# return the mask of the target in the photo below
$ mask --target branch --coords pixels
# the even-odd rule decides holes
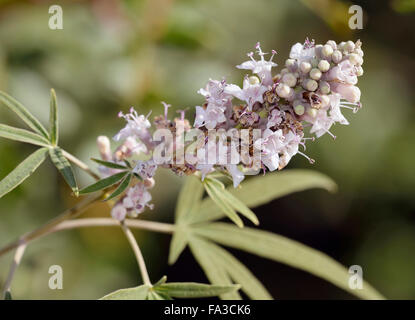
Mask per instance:
[[[83,218],[85,219],[80,219],[65,221],[57,225],[48,232],[48,234],[63,230],[87,227],[119,227],[119,222],[112,218]],[[126,226],[130,228],[146,230],[170,234],[174,232],[174,225],[170,224],[151,221],[128,219],[124,220]]]
[[[16,270],[18,267],[24,254],[27,245],[25,242],[21,242],[17,248],[8,276],[4,286],[3,293],[3,297],[5,298],[7,294],[7,292],[10,292],[12,280]]]
[[[18,247],[23,242],[27,244],[29,242],[44,235],[49,233],[51,229],[58,225],[62,222],[69,219],[74,218],[78,216],[88,208],[95,202],[103,198],[103,192],[97,196],[91,196],[84,199],[78,203],[72,208],[65,211],[57,217],[51,220],[47,223],[37,229],[22,236],[17,240],[7,245],[0,250],[0,256],[1,256],[14,249]]]
[[[143,281],[145,285],[152,286],[146,266],[143,256],[136,240],[133,234],[129,228],[125,225],[124,221],[120,223],[121,227],[129,242],[132,248],[136,258],[141,274]]]

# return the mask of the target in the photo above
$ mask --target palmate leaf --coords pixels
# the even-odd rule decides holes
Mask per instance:
[[[240,289],[240,285],[213,285],[197,283],[166,283],[161,285],[154,287],[154,289],[157,293],[162,294],[175,298],[196,298],[213,297],[228,293],[234,292]]]
[[[210,178],[206,178],[214,185],[215,185],[218,191],[224,200],[235,210],[239,212],[254,223],[255,225],[259,225],[259,221],[254,212],[250,209],[241,201],[236,197],[234,196],[224,187],[223,183],[216,179]]]
[[[335,182],[324,174],[312,170],[292,169],[280,172],[270,173],[264,176],[252,178],[242,184],[241,189],[234,189],[232,186],[227,188],[230,194],[237,198],[249,208],[253,208],[269,202],[275,199],[292,193],[314,188],[321,188],[333,192],[337,189]],[[224,218],[224,213],[217,209],[213,199],[206,198],[200,205],[198,212],[193,212],[188,222],[197,223]]]
[[[124,192],[128,187],[131,181],[133,175],[132,174],[128,174],[121,182],[120,184],[114,192],[104,200],[107,201],[112,199],[118,196]]]
[[[204,189],[203,185],[199,178],[194,176],[190,176],[185,179],[185,182],[181,190],[179,195],[178,200],[176,207],[175,214],[176,223],[180,224],[185,221],[190,214],[194,214],[197,210],[203,195]]]
[[[209,196],[212,201],[218,206],[221,211],[239,227],[242,228],[244,225],[242,220],[238,215],[230,203],[224,197],[222,193],[223,190],[221,190],[214,184],[209,180],[206,180],[204,183],[205,189]]]
[[[54,90],[55,89],[51,89],[50,108],[49,130],[49,132],[50,140],[53,146],[58,144],[59,137],[58,118],[57,101],[56,94]]]
[[[203,226],[194,226],[193,231],[198,235],[227,246],[238,249],[266,258],[280,262],[305,271],[326,280],[352,294],[364,299],[384,299],[384,297],[379,293],[369,284],[365,282],[362,290],[354,290],[349,287],[348,283],[350,275],[347,269],[339,263],[325,254],[302,244],[279,235],[264,231],[250,228],[241,229],[226,223],[210,223]]]
[[[150,286],[146,285],[143,285],[133,288],[121,289],[111,293],[101,298],[100,300],[145,300],[147,297],[149,293]]]
[[[32,129],[37,133],[49,140],[49,135],[47,131],[41,123],[18,101],[4,92],[0,91],[0,102],[3,102],[9,109],[15,113]]]
[[[230,253],[226,250],[217,245],[211,241],[205,240],[200,239],[200,241],[205,241],[205,244],[212,256],[215,256],[222,266],[226,271],[233,281],[241,285],[241,290],[251,299],[264,300],[268,300],[272,299],[272,297],[265,287],[262,284],[252,273],[252,272]]]
[[[193,255],[203,270],[206,276],[211,283],[217,285],[232,285],[233,283],[231,278],[222,265],[221,259],[215,255],[210,251],[206,241],[193,236],[189,241],[189,246],[191,250]],[[238,292],[229,292],[231,293],[221,294],[219,297],[226,300],[241,300],[242,298]]]
[[[40,148],[32,154],[22,162],[10,173],[2,180],[0,182],[0,199],[6,194],[14,189],[33,173],[37,168],[46,158],[48,152],[48,148]]]
[[[197,247],[212,258],[217,270],[220,270],[219,274],[226,274],[230,280],[241,285],[241,290],[245,292],[248,297],[252,299],[265,300],[273,299],[266,289],[258,279],[239,261],[231,254],[229,252],[210,241],[209,240],[197,237],[192,237],[191,247],[195,241]],[[206,270],[207,266],[203,260],[198,259],[198,263],[202,262],[201,266],[205,271],[206,275],[210,278]]]
[[[106,178],[102,179],[83,189],[78,193],[83,194],[85,194],[95,192],[104,189],[113,185],[117,183],[123,179],[129,172],[127,171],[122,171]]]
[[[168,262],[171,265],[175,263],[180,255],[186,247],[188,242],[188,240],[187,227],[179,224],[178,226],[177,224],[171,240],[168,260]]]
[[[49,146],[50,143],[47,139],[40,135],[24,129],[17,128],[2,124],[0,124],[0,137],[1,137],[12,140],[31,144],[45,147]]]
[[[68,160],[63,156],[62,151],[59,147],[53,147],[55,148],[50,148],[49,151],[50,157],[55,166],[61,174],[76,196],[80,195],[79,194],[79,191],[75,177],[70,164]]]
[[[192,176],[188,176],[185,180],[185,182],[180,192],[177,203],[175,213],[175,218],[176,228],[171,239],[168,262],[170,264],[174,264],[187,245],[187,236],[185,224],[189,216],[196,213],[204,192],[204,188],[202,183],[198,177]]]

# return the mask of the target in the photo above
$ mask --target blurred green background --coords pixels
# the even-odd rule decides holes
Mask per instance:
[[[292,44],[310,37],[322,44],[328,40],[362,40],[365,54],[364,75],[359,82],[362,93],[363,108],[358,114],[346,113],[351,125],[332,129],[338,138],[335,142],[327,135],[308,146],[308,154],[318,161],[313,166],[300,156],[290,163],[290,168],[310,168],[326,173],[338,183],[339,191],[335,196],[316,190],[299,193],[275,201],[256,210],[263,228],[290,237],[327,253],[347,266],[357,264],[363,267],[364,277],[389,299],[415,299],[415,150],[414,73],[415,0],[356,1],[364,10],[364,30],[350,30],[348,9],[352,2],[335,0],[250,0],[185,0],[130,0],[58,1],[63,9],[63,30],[50,30],[48,8],[54,1],[14,1],[0,0],[0,88],[19,99],[43,122],[47,123],[50,87],[56,88],[60,108],[61,146],[86,161],[97,154],[95,140],[97,135],[113,136],[124,123],[116,117],[118,111],[134,106],[144,114],[154,108],[154,115],[162,111],[160,101],[166,101],[178,109],[189,108],[188,117],[203,99],[196,92],[211,77],[241,84],[244,71],[235,68],[259,40],[266,51],[277,49],[276,63],[283,65]],[[135,286],[140,278],[133,255],[121,231],[115,228],[95,228],[61,232],[33,242],[28,248],[13,283],[12,294],[16,299],[95,299],[119,288]],[[45,163],[26,182],[0,200],[0,246],[41,225],[75,202],[64,182],[50,163]],[[289,267],[239,252],[232,251],[258,276],[276,299],[331,299],[352,297],[320,279]],[[166,266],[170,236],[136,231],[137,238],[142,247],[153,282],[166,273],[170,281],[208,281],[187,249],[174,266]],[[181,180],[169,173],[159,172],[153,193],[155,209],[142,215],[143,219],[172,222],[175,203]],[[0,143],[0,179],[5,176],[35,148],[2,139]],[[49,265],[62,265],[64,273],[64,290],[48,289]],[[4,282],[13,256],[9,254],[0,258],[0,287]],[[4,108],[0,108],[0,122],[20,126],[18,119]],[[87,212],[85,216],[109,216],[109,207],[100,203]],[[81,186],[91,182],[89,177],[77,171]]]

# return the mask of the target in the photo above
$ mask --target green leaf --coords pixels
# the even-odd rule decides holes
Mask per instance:
[[[167,280],[167,276],[163,276],[159,281],[154,284],[154,286],[156,286],[164,284]]]
[[[63,156],[61,148],[57,147],[56,147],[49,149],[50,158],[56,167],[60,172],[69,186],[70,186],[75,195],[77,196],[79,195],[79,191],[75,177],[70,164],[68,160]]]
[[[232,285],[233,283],[229,275],[223,267],[220,258],[216,256],[211,252],[206,244],[207,242],[197,237],[191,237],[189,240],[189,246],[191,250],[193,255],[203,270],[206,276],[211,283],[217,285]],[[220,299],[231,300],[241,300],[242,298],[239,293],[235,291],[235,292],[228,293],[220,295]]]
[[[125,177],[128,173],[128,171],[124,171],[115,174],[109,177],[102,179],[87,187],[79,191],[80,194],[85,194],[95,192],[104,189],[117,183]]]
[[[49,130],[50,140],[53,145],[57,145],[58,144],[59,136],[58,117],[57,102],[56,94],[54,89],[51,89],[50,108]]]
[[[4,103],[10,110],[14,112],[32,129],[36,132],[40,134],[47,139],[49,139],[49,135],[47,131],[44,127],[26,108],[19,102],[12,97],[5,93],[0,90],[0,101]]]
[[[32,154],[21,163],[10,173],[2,180],[0,182],[0,199],[6,194],[14,189],[33,173],[41,163],[45,160],[49,148],[40,148]]]
[[[238,285],[213,285],[197,283],[166,283],[156,287],[154,287],[154,290],[159,293],[166,294],[169,296],[177,298],[194,298],[213,297],[228,293],[237,291],[241,287]]]
[[[45,138],[42,136],[27,130],[13,127],[7,125],[1,124],[0,125],[0,137],[13,140],[32,144],[45,147],[49,146],[49,141]]]
[[[144,300],[146,299],[149,292],[150,287],[147,285],[144,285],[136,287],[133,288],[121,289],[111,293],[101,298],[100,300]]]
[[[226,188],[229,192],[247,206],[251,208],[265,204],[275,199],[292,193],[314,188],[322,188],[332,192],[336,191],[336,185],[334,181],[325,175],[312,170],[294,169],[290,169],[279,172],[271,173],[264,176],[259,176],[242,183],[240,190],[232,187]],[[201,202],[198,215],[192,215],[191,220],[192,223],[197,223],[214,220],[222,218],[225,214],[215,209],[215,202],[208,198]]]
[[[99,159],[93,158],[91,158],[91,160],[99,164],[109,168],[118,169],[127,169],[127,167],[116,163],[105,161]]]
[[[298,242],[279,235],[264,231],[249,228],[239,229],[232,225],[225,223],[212,223],[207,225],[193,228],[193,231],[197,234],[224,245],[249,252],[256,255],[277,261],[305,271],[322,278],[350,293],[364,299],[384,299],[384,297],[379,293],[369,284],[365,282],[362,290],[354,290],[349,287],[348,283],[350,275],[345,267],[330,257],[323,253],[302,244]]]
[[[224,214],[230,218],[238,227],[242,228],[243,226],[243,222],[236,212],[232,207],[224,198],[222,193],[220,192],[224,190],[217,189],[219,188],[209,180],[205,180],[204,185],[207,192],[209,196],[213,201],[221,210]],[[199,214],[200,216],[200,211]]]
[[[152,290],[150,290],[147,297],[148,300],[173,300],[168,295],[162,294],[159,293]]]
[[[175,228],[170,245],[169,255],[168,259],[168,263],[171,265],[175,263],[182,252],[186,247],[188,240],[186,227],[179,224],[179,225],[176,224]]]
[[[192,176],[188,176],[185,180],[184,186],[183,186],[179,195],[176,207],[175,215],[176,223],[181,223],[185,221],[188,215],[197,213],[198,207],[201,199],[203,195],[204,189],[203,185],[199,178]]]
[[[128,174],[122,181],[115,191],[109,196],[104,200],[107,201],[112,199],[118,196],[124,192],[126,190],[130,183],[132,178],[132,174]]]
[[[206,240],[206,247],[208,247],[210,252],[220,260],[224,269],[225,269],[234,282],[241,285],[241,290],[245,292],[247,296],[251,299],[264,300],[269,300],[273,298],[268,291],[249,269],[231,254],[226,250],[212,242]]]
[[[218,191],[224,200],[235,210],[239,212],[247,218],[256,225],[258,225],[259,221],[254,212],[247,207],[244,203],[234,196],[224,187],[223,183],[216,179],[210,178],[206,178],[211,181],[210,182],[216,186]]]

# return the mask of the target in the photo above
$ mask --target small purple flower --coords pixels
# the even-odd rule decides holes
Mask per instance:
[[[259,41],[255,47],[260,58],[258,61],[253,58],[254,55],[253,52],[248,53],[248,56],[251,60],[246,61],[241,64],[237,66],[237,68],[251,70],[255,74],[259,76],[264,86],[269,86],[273,84],[271,70],[272,68],[278,65],[272,61],[273,58],[276,53],[273,49],[270,60],[266,61],[264,57],[267,53],[263,53]]]
[[[232,95],[240,100],[247,102],[248,110],[252,110],[252,107],[255,102],[263,103],[264,102],[263,98],[263,94],[268,90],[268,87],[264,86],[263,83],[259,82],[257,77],[245,77],[243,84],[243,89],[236,85],[232,84],[226,87],[225,92]]]

